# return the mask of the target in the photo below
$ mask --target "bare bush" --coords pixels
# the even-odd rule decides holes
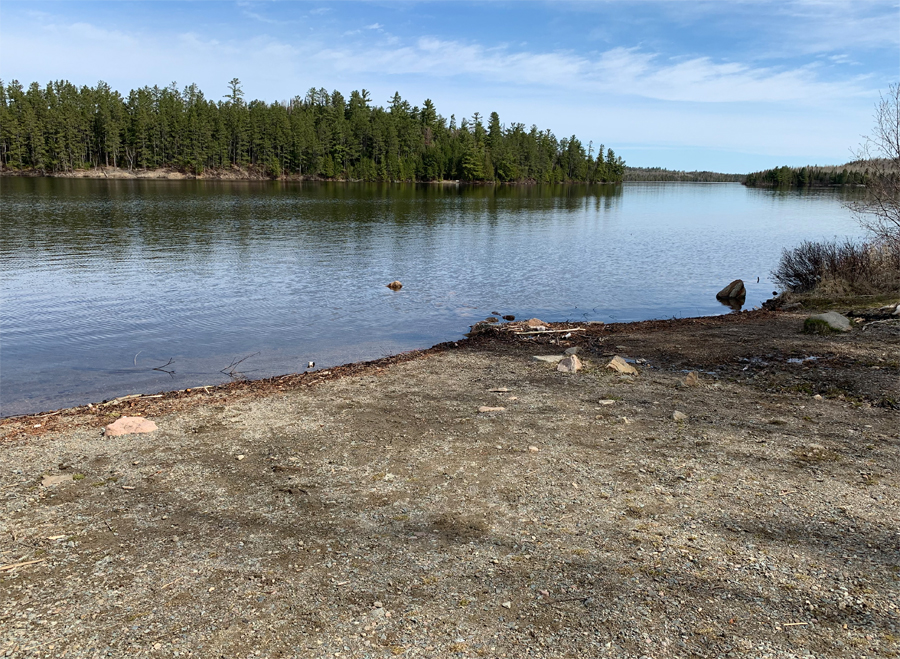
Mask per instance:
[[[824,242],[805,241],[797,247],[783,250],[779,264],[772,276],[784,289],[797,293],[814,292],[825,295],[868,295],[896,293],[900,288],[900,241],[879,241],[875,243],[855,243],[848,240],[843,242],[836,241]]]

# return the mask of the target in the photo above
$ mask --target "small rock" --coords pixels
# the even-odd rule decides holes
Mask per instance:
[[[613,405],[616,401],[612,399],[602,399],[597,402],[601,405]]]
[[[744,298],[746,295],[746,291],[745,286],[742,280],[738,279],[733,281],[716,294],[716,298],[721,299],[733,299]]]
[[[823,397],[819,394],[817,394],[813,396],[814,400],[819,401],[823,400]]]
[[[124,416],[113,423],[105,426],[105,436],[110,437],[130,434],[149,433],[158,429],[154,422],[142,417],[130,417]]]
[[[833,311],[811,316],[805,320],[805,329],[809,324],[823,323],[833,331],[839,331],[843,332],[850,331],[851,327],[849,319],[838,313]]]
[[[244,454],[240,454],[236,456],[236,458],[239,462],[240,461],[244,460],[246,456]]]
[[[484,322],[491,323],[495,323],[499,322],[499,318],[495,316],[490,316],[486,318]]]
[[[535,453],[540,451],[540,449],[536,446],[529,446],[528,450],[531,452]]]
[[[480,406],[478,410],[479,413],[485,413],[500,412],[505,411],[506,408],[504,407]]]
[[[502,316],[503,320],[509,321],[513,321],[515,320],[515,316],[513,315],[506,315]]]
[[[574,373],[582,368],[582,364],[577,355],[572,354],[558,362],[557,371],[563,372]]]
[[[672,417],[676,422],[682,422],[687,420],[688,416],[684,413],[677,410],[673,412]]]
[[[498,388],[494,388],[489,390],[490,392],[499,393],[505,393],[509,391],[509,389],[504,387],[500,387]]]
[[[582,354],[583,350],[580,346],[574,346],[565,350],[565,355],[577,355]]]
[[[629,364],[620,356],[616,355],[609,363],[606,368],[610,369],[623,374],[636,375],[639,371]]]
[[[540,320],[541,319],[534,318],[527,320],[526,325],[527,327],[532,328],[545,327],[547,324]]]
[[[565,359],[565,355],[536,355],[532,357],[532,361],[549,363],[556,364]]]
[[[394,290],[400,290],[403,286],[403,285],[399,280],[395,280],[386,285],[389,289]]]
[[[504,601],[501,605],[502,607],[507,609],[511,609],[512,603],[509,601],[505,602]]]
[[[699,377],[697,371],[690,371],[685,377],[682,381],[682,384],[687,387],[695,387],[699,385]]]
[[[42,486],[47,487],[59,484],[64,482],[68,482],[73,480],[72,475],[48,475],[43,477],[41,484]]]
[[[380,601],[375,601],[373,605],[374,607],[375,608],[379,608],[377,609],[383,608],[383,603]]]

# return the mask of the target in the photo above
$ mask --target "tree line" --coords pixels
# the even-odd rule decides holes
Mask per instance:
[[[841,167],[828,167],[806,166],[801,168],[785,166],[748,174],[744,184],[751,187],[819,187],[857,185],[866,185],[870,174],[864,163],[849,163]]]
[[[635,167],[625,166],[624,181],[671,182],[743,182],[747,177],[743,174],[732,174],[707,171],[692,171],[672,170],[656,167]]]
[[[258,175],[377,181],[421,181],[446,180],[520,182],[620,182],[626,166],[613,150],[584,144],[574,136],[559,139],[550,131],[518,123],[504,125],[495,111],[485,120],[479,113],[459,120],[441,116],[430,99],[415,107],[396,93],[385,108],[374,104],[368,90],[352,91],[348,100],[339,92],[316,88],[285,102],[246,101],[239,79],[230,81],[227,95],[217,102],[207,98],[195,83],[180,89],[173,83],[166,87],[141,87],[123,96],[105,83],[79,87],[67,81],[50,82],[44,87],[34,82],[26,88],[16,80],[0,85],[0,167],[6,170],[34,170],[52,174],[87,168],[116,167],[130,170],[170,168],[194,174],[237,169]]]

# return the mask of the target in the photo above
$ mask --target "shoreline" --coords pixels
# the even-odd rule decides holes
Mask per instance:
[[[260,397],[281,391],[310,387],[327,382],[368,373],[378,373],[393,365],[422,359],[451,350],[484,347],[488,349],[498,341],[507,342],[511,340],[510,329],[516,328],[523,321],[515,321],[481,332],[471,333],[458,340],[442,342],[426,348],[415,349],[375,359],[341,364],[319,370],[285,374],[253,379],[237,379],[224,383],[137,394],[126,394],[112,399],[31,413],[0,416],[0,432],[7,425],[54,417],[60,420],[76,417],[99,418],[113,410],[124,409],[132,414],[154,414],[178,412],[218,400]],[[553,332],[567,329],[576,332],[580,338],[610,336],[630,332],[653,333],[673,331],[687,327],[712,327],[724,325],[741,325],[787,315],[804,316],[816,311],[803,309],[793,314],[775,309],[764,308],[720,315],[610,323],[546,323]],[[50,428],[42,424],[31,435],[44,435]]]
[[[103,180],[171,180],[233,181],[327,182],[332,183],[370,183],[393,184],[403,183],[429,185],[514,186],[558,185],[621,185],[622,182],[604,181],[569,181],[554,183],[541,183],[535,180],[507,181],[474,180],[470,181],[446,179],[438,180],[374,180],[343,178],[325,178],[313,175],[289,174],[273,176],[260,171],[234,168],[226,170],[212,169],[198,174],[167,167],[141,170],[131,170],[114,167],[101,167],[57,172],[48,172],[44,170],[0,170],[0,178],[47,178]]]
[[[134,411],[134,404],[138,404],[149,413],[158,413],[163,405],[171,404],[171,411],[204,402],[204,396],[246,396],[263,395],[268,391],[276,391],[281,388],[305,387],[370,371],[378,372],[392,365],[420,359],[449,350],[472,347],[491,341],[503,333],[487,332],[466,336],[455,341],[445,341],[426,348],[415,349],[375,359],[347,363],[317,370],[285,374],[253,379],[238,379],[214,385],[201,385],[185,388],[138,394],[128,394],[112,399],[24,414],[0,416],[0,428],[14,422],[51,417],[83,414],[98,415],[122,403],[127,403],[130,411]],[[739,323],[774,313],[768,310],[746,310],[739,314],[727,313],[711,316],[647,320],[616,323],[547,323],[553,330],[592,327],[604,334],[611,335],[631,330],[659,332],[684,325],[731,323]],[[517,326],[516,321],[500,327]]]

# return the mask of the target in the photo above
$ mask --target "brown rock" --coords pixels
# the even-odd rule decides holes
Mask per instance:
[[[675,410],[673,413],[672,417],[674,421],[679,422],[683,422],[688,418],[686,414],[680,411]]]
[[[479,413],[483,413],[500,412],[505,411],[505,407],[482,406],[478,408]]]
[[[572,354],[559,362],[557,366],[557,371],[564,372],[574,373],[582,368],[582,364],[577,355]]]
[[[620,356],[616,355],[609,363],[606,368],[613,370],[619,373],[633,375],[638,374],[638,370],[629,364]]]
[[[129,417],[125,416],[110,424],[105,429],[105,435],[109,437],[130,434],[148,433],[157,430],[157,426],[154,422],[142,417]]]
[[[393,290],[398,290],[402,289],[403,285],[399,280],[395,280],[385,286]]]
[[[685,377],[682,381],[682,384],[687,387],[695,387],[699,385],[699,377],[697,371],[690,371]]]
[[[544,327],[548,325],[539,319],[533,318],[526,322],[527,327],[531,328]]]
[[[48,475],[43,477],[41,484],[42,486],[47,487],[54,485],[60,484],[64,482],[71,482],[73,479],[72,475]]]
[[[715,295],[719,299],[733,299],[744,298],[746,295],[746,290],[742,280],[738,279],[733,281]]]

